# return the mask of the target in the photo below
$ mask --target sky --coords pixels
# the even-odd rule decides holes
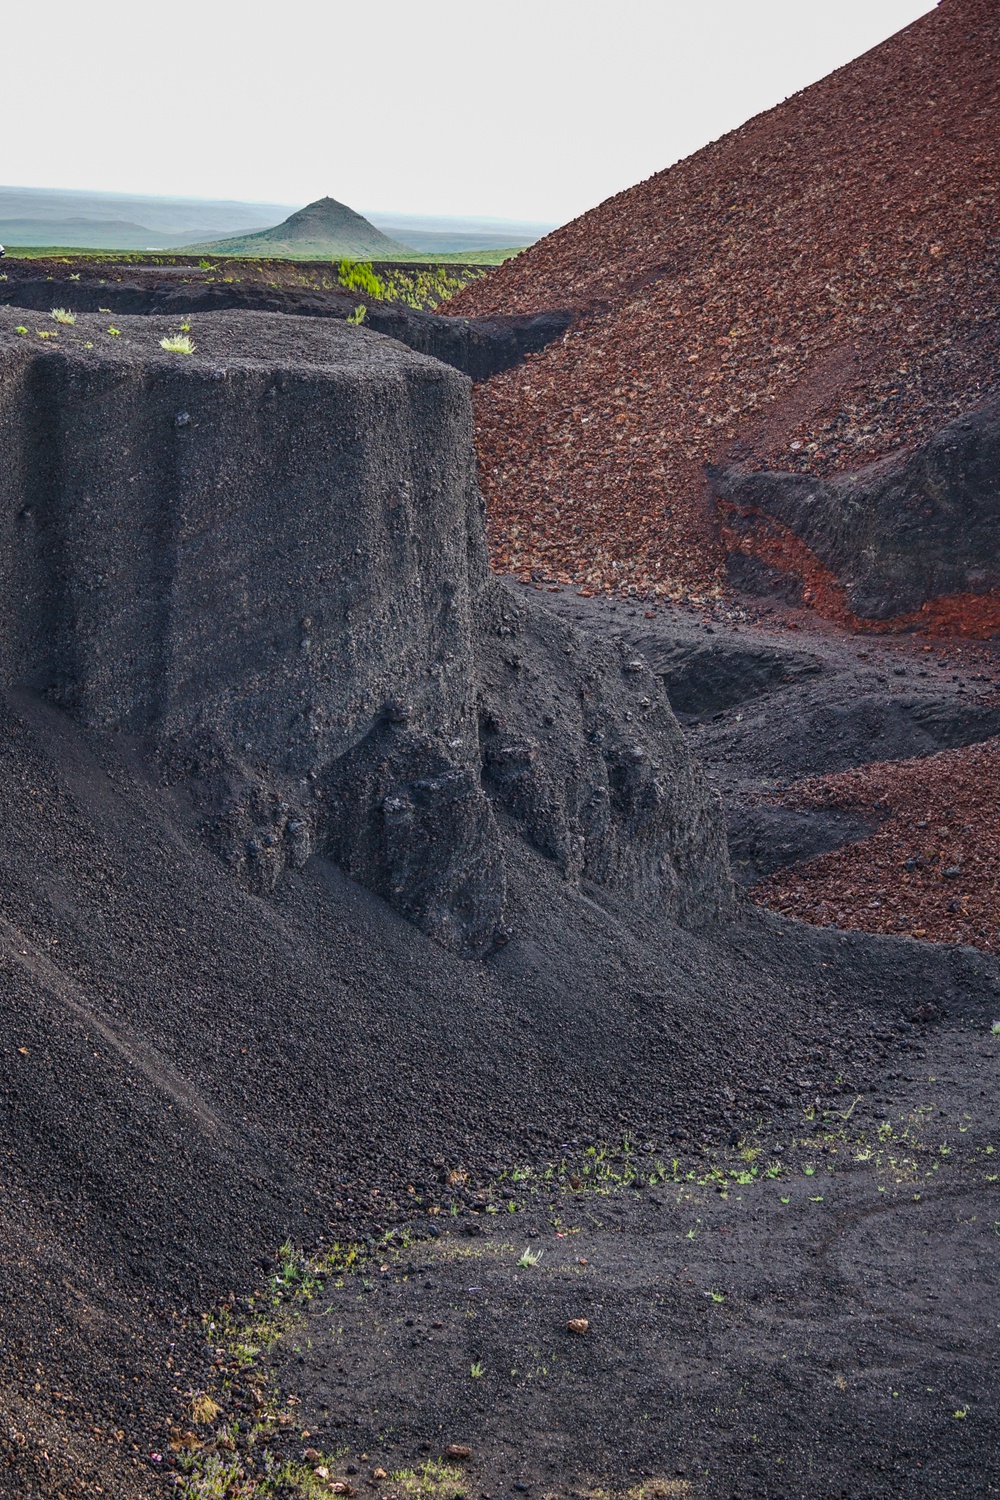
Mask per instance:
[[[356,0],[300,0],[286,11],[272,0],[172,0],[166,5],[137,4],[135,0],[51,0],[5,8],[3,114],[0,181],[12,185],[259,200],[298,206],[328,194],[364,211],[564,222],[696,149],[867,50],[934,7],[925,0],[580,0],[385,0],[366,11]]]

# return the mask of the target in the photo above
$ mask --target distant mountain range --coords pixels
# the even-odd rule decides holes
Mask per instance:
[[[0,187],[0,242],[13,247],[21,245],[137,250],[173,248],[196,239],[209,239],[263,228],[289,212],[288,206],[219,200],[200,200],[45,189]]]
[[[527,245],[549,232],[553,225],[490,219],[462,219],[372,212],[365,218],[331,199],[318,200],[353,216],[337,222],[338,233],[345,234],[353,222],[353,238],[331,240],[327,231],[334,222],[320,223],[315,219],[292,225],[293,219],[319,210],[316,203],[298,211],[287,205],[226,200],[206,200],[32,188],[0,187],[0,242],[12,248],[23,246],[139,251],[176,250],[244,240],[261,233],[271,236],[269,247],[241,251],[227,246],[228,253],[315,256],[350,255],[355,258],[407,258],[413,255],[449,255]],[[295,250],[277,248],[283,236]],[[307,249],[310,242],[321,248]]]

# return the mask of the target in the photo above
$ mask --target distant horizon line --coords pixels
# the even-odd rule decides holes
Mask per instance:
[[[283,212],[286,217],[320,199],[311,199],[302,204],[282,203],[273,200],[192,194],[156,193],[92,188],[74,188],[2,183],[0,193],[12,192],[65,195],[75,197],[104,198],[167,204],[235,205],[246,208],[264,208]],[[377,217],[397,223],[431,223],[458,226],[464,224],[501,228],[509,226],[548,232],[558,227],[560,221],[477,214],[416,212],[376,208],[356,208],[356,212],[373,221]],[[328,192],[320,197],[333,197]]]

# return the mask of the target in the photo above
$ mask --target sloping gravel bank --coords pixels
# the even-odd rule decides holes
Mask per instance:
[[[998,348],[995,290],[998,256],[996,180],[1000,153],[1000,17],[991,0],[945,0],[939,8],[858,60],[686,160],[600,205],[457,295],[447,313],[479,316],[575,306],[579,323],[565,338],[479,389],[476,400],[482,482],[490,507],[492,551],[498,570],[552,576],[600,590],[702,598],[724,586],[723,555],[704,481],[704,464],[730,460],[754,467],[830,475],[903,450],[977,402],[995,385]]]

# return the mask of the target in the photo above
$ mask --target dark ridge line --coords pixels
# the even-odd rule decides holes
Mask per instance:
[[[181,286],[172,283],[144,285],[136,280],[99,284],[32,277],[0,283],[0,304],[48,314],[55,304],[77,313],[96,312],[106,307],[114,315],[175,315],[238,310],[346,320],[361,299],[358,293],[294,291],[249,285],[208,284]],[[540,351],[566,332],[575,316],[571,310],[557,310],[535,314],[470,318],[446,317],[393,303],[374,303],[367,307],[364,326],[456,368],[478,383],[524,361],[527,355]]]

